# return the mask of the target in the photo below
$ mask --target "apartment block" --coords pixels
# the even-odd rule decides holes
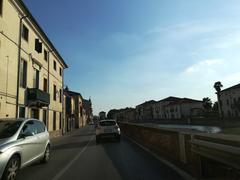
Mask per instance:
[[[53,133],[61,133],[63,126],[63,97],[64,75],[64,69],[67,68],[67,65],[59,53],[30,12],[24,4],[23,1],[15,0],[1,0],[0,15],[0,118],[30,117],[39,119],[44,121],[49,131]]]
[[[226,119],[239,119],[240,117],[240,84],[238,84],[231,87],[225,89],[220,92],[220,102],[222,105],[223,117]]]
[[[140,121],[152,120],[153,118],[153,108],[156,102],[157,101],[151,100],[149,101],[147,101],[141,104],[136,106],[136,119]]]
[[[178,101],[182,98],[176,97],[171,96],[166,98],[165,98],[156,102],[153,106],[153,119],[166,119],[167,117],[166,111],[166,107],[167,105],[176,101]]]
[[[198,117],[202,115],[203,113],[203,102],[199,100],[197,100],[186,98],[182,98],[182,99],[169,103],[165,108],[166,119],[185,119],[193,117]]]

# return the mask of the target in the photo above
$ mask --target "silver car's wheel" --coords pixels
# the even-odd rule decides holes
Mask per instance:
[[[15,180],[20,166],[20,160],[18,156],[13,156],[9,161],[4,172],[3,176],[3,180]]]
[[[43,159],[43,162],[46,163],[50,160],[50,147],[49,144],[46,148]]]

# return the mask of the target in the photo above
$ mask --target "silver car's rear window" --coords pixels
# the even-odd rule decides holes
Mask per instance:
[[[16,121],[12,120],[6,121],[1,121],[0,119],[0,139],[7,138],[8,138],[14,135],[17,131],[21,125],[22,123],[22,121]]]
[[[112,126],[116,125],[116,122],[114,121],[102,121],[101,123],[100,121],[100,126]]]

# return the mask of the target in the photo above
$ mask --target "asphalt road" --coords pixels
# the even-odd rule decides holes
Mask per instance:
[[[135,144],[123,137],[120,143],[110,140],[106,140],[98,144],[95,143],[94,128],[89,126],[75,131],[68,135],[52,140],[52,144],[51,159],[49,163],[45,164],[36,163],[21,170],[18,176],[17,180],[162,180],[160,179],[166,180],[171,179],[175,180],[182,179],[175,171],[163,164],[158,160]]]

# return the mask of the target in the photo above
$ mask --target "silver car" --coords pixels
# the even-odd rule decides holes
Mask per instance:
[[[45,126],[41,121],[34,119],[0,119],[0,179],[5,180],[15,180],[18,170],[32,163],[37,161],[42,160],[42,162],[48,162],[50,157],[50,145],[49,134]]]

